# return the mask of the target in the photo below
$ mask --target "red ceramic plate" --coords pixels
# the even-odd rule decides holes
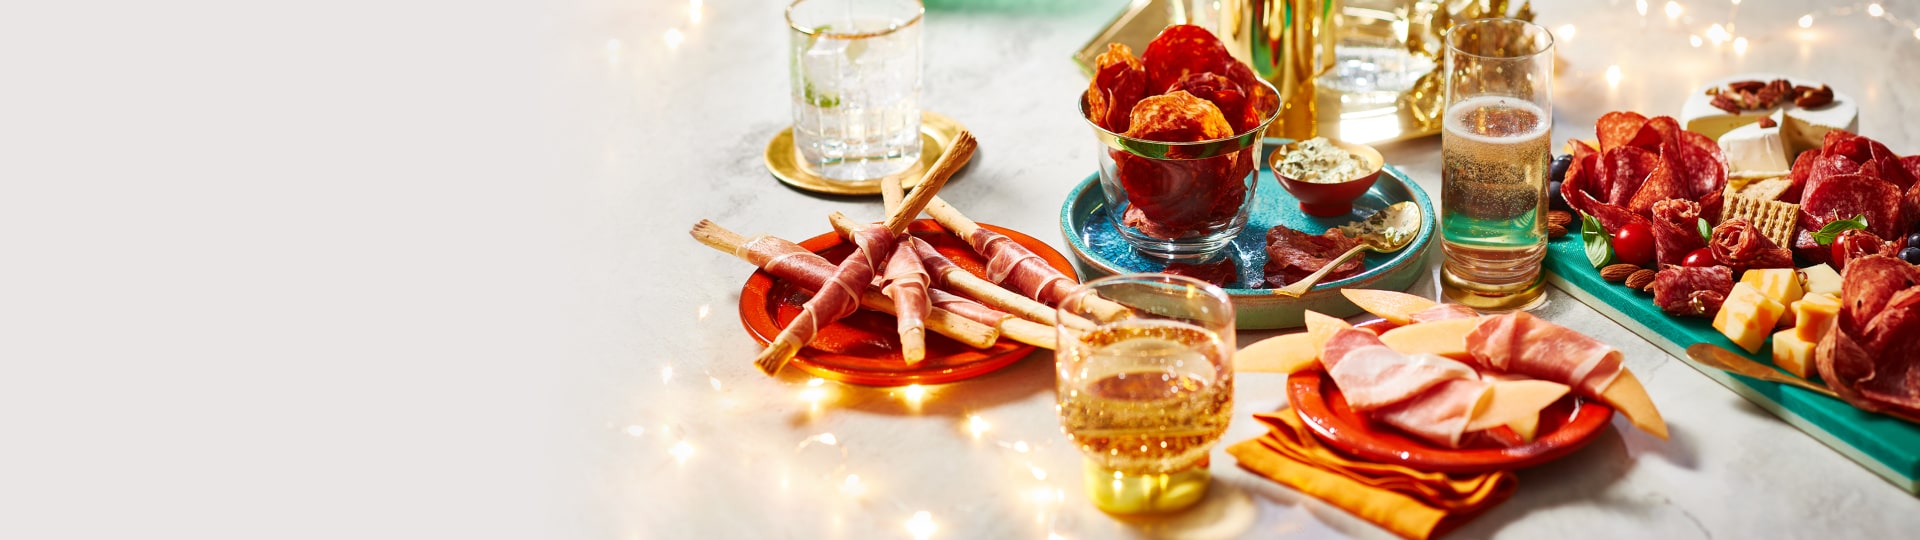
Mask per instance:
[[[862,309],[822,330],[789,364],[818,377],[854,384],[884,386],[945,383],[971,378],[1003,368],[1035,351],[1035,347],[1004,339],[987,349],[976,349],[929,332],[925,360],[910,367],[901,359],[894,316]],[[740,316],[749,334],[762,345],[770,342],[800,311],[812,293],[758,270],[747,281],[741,293]],[[947,232],[932,220],[919,220],[911,225],[908,232],[928,242],[962,268],[977,275],[985,276],[985,261],[965,241]],[[984,228],[1006,235],[1069,276],[1076,275],[1069,262],[1051,247],[1022,233],[982,223]],[[800,242],[801,246],[837,263],[853,250],[835,234],[828,233]]]
[[[1473,473],[1530,467],[1560,458],[1592,442],[1606,426],[1614,411],[1610,407],[1571,394],[1543,410],[1537,438],[1533,442],[1505,448],[1488,438],[1466,441],[1462,448],[1453,449],[1436,446],[1373,420],[1364,414],[1352,410],[1343,395],[1324,370],[1314,369],[1295,373],[1288,378],[1288,396],[1293,408],[1319,439],[1334,447],[1359,457],[1383,463],[1393,463],[1419,470],[1453,473]],[[1389,326],[1362,324],[1382,331]],[[1504,427],[1491,431],[1506,431]]]

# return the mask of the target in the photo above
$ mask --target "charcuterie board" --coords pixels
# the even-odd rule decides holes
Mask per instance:
[[[1687,361],[1689,365],[1909,493],[1920,494],[1920,425],[1860,410],[1840,400],[1792,386],[1747,378]],[[1550,241],[1545,265],[1549,282],[1669,353],[1684,360],[1687,346],[1702,342],[1721,346],[1771,366],[1771,350],[1763,347],[1758,354],[1747,354],[1703,318],[1670,317],[1651,302],[1651,295],[1603,280],[1587,259],[1578,233]]]

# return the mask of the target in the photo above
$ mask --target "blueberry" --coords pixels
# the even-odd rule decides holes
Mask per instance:
[[[1564,177],[1573,159],[1570,154],[1563,154],[1554,157],[1551,162],[1549,180],[1553,182],[1559,182],[1564,181]]]
[[[1561,181],[1556,180],[1549,183],[1548,189],[1549,205],[1551,209],[1567,211],[1571,212],[1571,208],[1566,201],[1561,191],[1562,185]]]
[[[1920,247],[1920,231],[1910,235],[1906,239],[1906,246],[1911,247]]]
[[[1899,251],[1899,258],[1908,263],[1913,264],[1920,264],[1920,247],[1906,247]]]

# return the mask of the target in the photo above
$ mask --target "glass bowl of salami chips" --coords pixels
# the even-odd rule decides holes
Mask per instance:
[[[1199,26],[1177,25],[1166,28],[1137,58],[1127,46],[1113,43],[1097,60],[1094,76],[1079,105],[1100,144],[1098,155],[1101,184],[1116,231],[1142,256],[1163,262],[1205,262],[1215,259],[1246,226],[1256,184],[1261,136],[1279,108],[1278,92],[1244,63],[1232,57],[1214,34]]]

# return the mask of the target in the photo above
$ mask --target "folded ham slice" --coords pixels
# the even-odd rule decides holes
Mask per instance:
[[[1370,330],[1347,328],[1335,331],[1322,348],[1321,360],[1351,407],[1360,412],[1373,411],[1375,419],[1427,440],[1450,447],[1457,447],[1476,410],[1487,396],[1490,387],[1471,366],[1436,355],[1404,355],[1387,347]]]
[[[1468,349],[1474,360],[1486,368],[1569,385],[1590,396],[1599,396],[1622,372],[1622,354],[1608,345],[1571,329],[1553,324],[1523,311],[1486,317],[1466,338]]]

